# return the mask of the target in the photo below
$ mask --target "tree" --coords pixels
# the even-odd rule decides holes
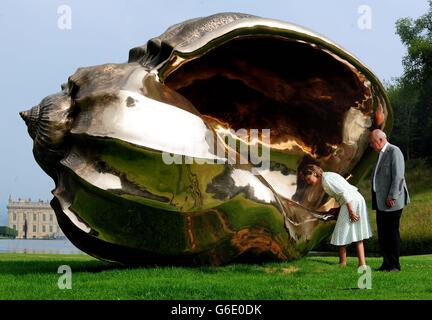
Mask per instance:
[[[398,79],[394,85],[389,87],[389,95],[395,110],[395,128],[402,131],[396,135],[401,142],[411,144],[411,146],[405,146],[405,152],[410,152],[409,156],[419,157],[432,156],[432,0],[429,0],[429,8],[428,12],[417,19],[407,18],[399,19],[396,23],[396,32],[399,36],[402,42],[407,48],[407,53],[403,59],[404,73],[402,77]]]
[[[407,54],[403,59],[404,73],[403,80],[412,84],[416,84],[424,82],[430,78],[432,69],[432,0],[429,0],[429,12],[414,21],[412,18],[405,18],[399,19],[396,23],[396,32],[399,36],[402,42],[407,48]]]
[[[408,86],[398,79],[396,79],[389,83],[385,84],[388,95],[392,105],[395,116],[394,119],[393,133],[391,137],[394,144],[398,145],[408,161],[413,155],[413,147],[419,138],[416,131],[412,129],[416,127],[416,119],[414,119],[413,114],[418,101],[418,91],[413,87]]]

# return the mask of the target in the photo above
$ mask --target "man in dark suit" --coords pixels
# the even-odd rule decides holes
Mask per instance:
[[[383,131],[376,129],[370,135],[370,145],[379,155],[377,163],[372,173],[372,207],[376,212],[377,229],[380,248],[383,258],[382,266],[377,270],[397,272],[401,269],[399,261],[400,249],[400,240],[399,227],[400,219],[404,206],[408,204],[410,200],[405,178],[405,166],[403,154],[397,146],[388,143],[386,135]]]

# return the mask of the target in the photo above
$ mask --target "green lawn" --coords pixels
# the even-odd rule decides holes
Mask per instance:
[[[372,290],[358,290],[357,285],[358,277],[355,258],[350,256],[347,268],[343,269],[338,266],[336,257],[315,257],[311,256],[292,262],[251,265],[238,264],[221,267],[186,268],[172,267],[122,269],[97,260],[85,255],[17,254],[0,254],[0,299],[432,299],[432,255],[401,257],[402,273],[384,273],[372,271]],[[57,283],[60,275],[56,272],[60,265],[69,265],[72,270],[72,290],[59,290]],[[368,264],[373,268],[380,266],[381,258],[368,258]]]

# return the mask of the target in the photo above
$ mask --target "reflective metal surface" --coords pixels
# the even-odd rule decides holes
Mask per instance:
[[[351,178],[350,182],[356,184],[366,172],[374,155],[368,148],[368,132],[377,127],[389,132],[392,120],[391,109],[383,88],[377,77],[356,58],[326,38],[296,25],[237,13],[224,13],[191,20],[170,27],[165,33],[130,51],[128,63],[110,64],[78,69],[62,87],[62,92],[44,99],[38,106],[21,114],[34,141],[34,156],[38,163],[55,181],[54,198],[51,202],[63,231],[78,248],[98,258],[125,264],[152,265],[156,264],[217,265],[235,261],[287,260],[301,257],[332,232],[335,218],[327,212],[339,204],[319,190],[307,185],[300,173],[303,166],[310,163],[318,164],[326,171],[334,171]],[[260,162],[240,150],[260,150],[262,158]]]

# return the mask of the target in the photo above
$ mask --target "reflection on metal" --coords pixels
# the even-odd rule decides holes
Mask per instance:
[[[130,51],[129,62],[122,64],[110,64],[78,69],[59,93],[46,98],[37,106],[21,114],[34,141],[34,155],[38,163],[56,181],[52,203],[63,231],[78,248],[101,259],[126,264],[221,264],[233,261],[287,260],[301,257],[333,231],[334,219],[327,212],[338,204],[320,190],[306,184],[300,174],[302,166],[312,163],[345,176],[352,175],[351,183],[357,183],[366,172],[373,156],[368,147],[368,132],[375,127],[390,131],[392,118],[390,105],[380,82],[359,60],[329,40],[306,29],[287,23],[238,13],[223,13],[174,25],[161,35]],[[264,140],[253,141],[235,134],[242,129],[271,129],[267,145],[270,151],[270,163],[268,169],[250,163],[228,144],[224,137],[230,136],[239,145],[260,145]],[[166,164],[163,155],[180,155],[182,161]]]

